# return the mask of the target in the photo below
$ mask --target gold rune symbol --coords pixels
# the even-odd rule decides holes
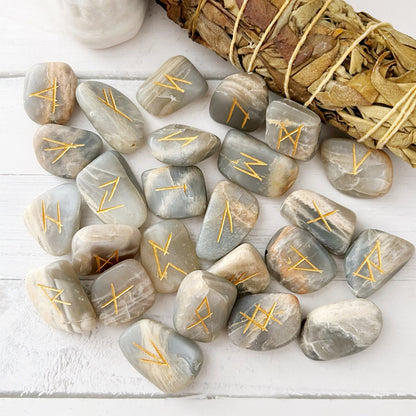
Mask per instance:
[[[151,363],[165,366],[170,367],[170,366],[166,359],[160,351],[152,340],[149,341],[152,345],[157,354],[157,355],[154,354],[150,352],[138,344],[134,342],[133,343],[134,346],[139,349],[152,358],[153,358],[153,360],[141,358],[140,361],[148,363]]]
[[[385,273],[382,267],[381,250],[380,243],[378,240],[370,252],[365,258],[357,270],[352,274],[358,277],[374,282],[376,281],[373,272],[372,267],[375,267],[381,274]],[[376,250],[377,252],[378,265],[369,259],[373,255]],[[360,273],[365,265],[368,267],[369,276],[364,275]]]
[[[338,213],[338,209],[334,210],[324,214],[322,214],[319,208],[314,200],[313,199],[313,204],[316,210],[319,215],[318,217],[307,222],[307,224],[309,224],[322,220],[328,231],[332,232],[332,230],[327,221],[325,217],[327,217],[336,213],[337,211]]]
[[[241,125],[241,128],[245,128],[244,127],[249,119],[250,119],[249,114],[249,113],[245,111],[236,98],[233,98],[232,106],[231,106],[226,123],[228,124],[231,119],[232,116],[235,108],[237,106],[245,116],[243,121]]]
[[[113,110],[118,114],[130,121],[132,121],[133,120],[124,113],[118,109],[114,99],[113,94],[111,88],[108,88],[108,90],[109,98],[107,94],[107,93],[103,87],[102,91],[105,99],[102,98],[97,96],[97,98],[107,106]]]
[[[217,239],[217,243],[220,241],[223,231],[226,218],[228,217],[229,225],[230,229],[230,233],[233,233],[233,225],[232,216],[230,210],[229,202],[230,201],[226,200],[226,205],[223,213],[222,220],[220,228]]]
[[[169,267],[170,267],[185,275],[188,274],[177,266],[170,262],[168,262],[162,271],[158,255],[158,250],[162,252],[164,256],[168,254],[168,250],[172,239],[172,233],[170,233],[166,242],[165,247],[162,247],[150,239],[148,242],[152,246],[153,250],[154,257],[157,265],[158,276],[160,280],[169,278],[167,277]]]
[[[212,316],[212,311],[211,313],[210,307],[207,296],[206,296],[195,310],[195,312],[199,320],[196,322],[190,325],[186,328],[188,330],[200,324],[203,326],[204,330],[209,335],[209,331],[204,321]],[[207,313],[203,318],[200,314],[200,311],[205,307],[206,309],[206,313]]]
[[[171,134],[166,136],[159,139],[158,140],[159,142],[166,141],[181,141],[185,142],[181,145],[181,147],[185,147],[186,146],[195,140],[199,137],[198,135],[189,137],[174,137],[177,135],[183,132],[185,130],[179,130],[179,131],[172,133]]]
[[[276,307],[276,301],[272,306],[269,311],[264,310],[259,304],[255,305],[255,309],[251,317],[243,312],[239,313],[248,321],[243,331],[244,335],[252,324],[258,327],[262,331],[268,331],[267,327],[270,320],[274,321],[281,325],[282,325],[282,322],[274,317],[273,314]],[[264,321],[260,323],[254,319],[259,311],[265,315]],[[283,314],[285,311],[278,311],[277,314]]]
[[[157,82],[154,82],[154,84],[170,89],[172,89],[180,92],[183,93],[186,91],[175,82],[179,82],[191,85],[193,83],[191,82],[180,78],[174,77],[165,73],[164,76],[171,84],[172,85],[168,85]]]
[[[236,286],[258,275],[258,272],[256,272],[250,275],[246,276],[246,272],[242,272],[234,275],[227,279]]]
[[[69,302],[63,301],[57,298],[61,296],[64,291],[64,289],[58,289],[50,287],[45,285],[39,284],[37,284],[38,288],[39,286],[43,292],[58,312],[58,313],[62,314],[61,310],[60,310],[56,304],[57,303],[58,303],[70,306],[72,304]],[[49,290],[56,293],[53,297],[50,297],[48,293],[47,294],[47,290]]]
[[[42,201],[42,217],[43,231],[46,232],[47,228],[47,224],[46,220],[48,219],[49,220],[57,225],[59,234],[61,234],[61,230],[63,226],[62,222],[61,224],[61,218],[59,201],[57,204],[57,219],[55,219],[47,215],[46,212],[45,203],[43,199]]]
[[[367,152],[363,157],[357,164],[356,159],[356,147],[354,142],[353,145],[352,149],[353,159],[353,170],[351,173],[352,175],[356,175],[359,173],[358,170],[360,167],[371,154],[373,152],[369,149]]]
[[[277,120],[266,120],[271,124],[273,124],[280,127],[279,134],[279,136],[276,148],[279,149],[281,144],[284,140],[289,139],[293,145],[292,157],[293,156],[295,156],[297,149],[302,130],[303,130],[304,126],[305,125],[301,125],[297,128],[289,132],[286,127],[281,121]],[[293,136],[296,132],[296,136],[294,139]]]
[[[290,270],[306,271],[320,273],[324,272],[323,271],[317,268],[312,262],[293,246],[291,246],[291,248],[300,258],[300,260],[298,261],[287,270],[292,271]],[[303,262],[307,263],[310,267],[310,268],[303,267],[299,267]]]
[[[44,149],[42,150],[47,151],[51,151],[62,150],[62,152],[53,160],[52,164],[56,163],[58,160],[64,156],[66,152],[67,152],[71,149],[74,149],[85,146],[85,144],[76,144],[70,143],[70,144],[51,139],[45,137],[42,139],[48,142],[53,143],[59,145],[56,147],[52,147]]]
[[[131,285],[118,294],[116,296],[115,289],[113,283],[110,284],[111,288],[112,296],[113,296],[110,300],[101,306],[101,310],[102,309],[114,302],[114,307],[115,315],[118,315],[118,306],[117,299],[119,298],[130,290],[135,286],[133,285]]]
[[[56,108],[56,107],[60,106],[57,102],[56,96],[57,94],[57,89],[58,87],[56,78],[55,76],[52,86],[36,92],[29,94],[29,97],[35,97],[47,100],[52,102],[52,112],[54,115]],[[47,91],[52,91],[52,96],[43,95],[48,92]]]
[[[185,184],[181,185],[176,185],[167,187],[157,188],[154,190],[157,191],[174,190],[179,189],[183,189],[184,193],[186,194],[187,189],[187,185]]]
[[[119,260],[119,251],[115,250],[107,259],[103,258],[98,255],[93,255],[96,260],[97,267],[96,272],[96,273],[100,273],[102,270],[106,265],[111,265],[109,266],[116,264]]]
[[[124,204],[120,204],[112,207],[107,208],[103,208],[104,205],[107,199],[108,194],[108,190],[106,190],[105,193],[102,198],[98,209],[96,212],[99,214],[123,207],[124,207]],[[100,189],[109,185],[113,185],[111,192],[109,196],[108,201],[112,201],[111,200],[114,194],[120,179],[120,177],[117,177],[117,178],[111,181],[105,183],[99,186]]]
[[[236,160],[231,162],[236,166],[232,166],[237,170],[257,179],[260,181],[264,180],[263,179],[253,168],[252,166],[267,166],[267,163],[260,160],[245,153],[241,152],[240,151],[240,155],[251,160],[251,162],[247,161],[244,161],[244,164],[247,169],[240,168],[238,165],[241,160],[241,159]]]

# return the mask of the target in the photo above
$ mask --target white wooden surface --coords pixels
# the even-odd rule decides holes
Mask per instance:
[[[37,126],[25,115],[22,104],[23,74],[28,67],[37,62],[59,60],[68,62],[82,79],[103,79],[133,99],[141,81],[173,54],[185,54],[209,80],[210,90],[206,97],[169,117],[158,119],[144,112],[147,132],[171,122],[188,123],[223,136],[228,129],[210,120],[208,113],[209,98],[219,79],[233,72],[233,68],[212,53],[188,40],[186,33],[167,20],[162,9],[151,2],[145,24],[138,36],[124,44],[107,50],[91,51],[65,35],[52,11],[55,0],[0,0],[1,9],[0,20],[0,89],[2,97],[0,125],[3,146],[0,155],[0,357],[0,397],[112,397],[143,398],[166,397],[130,367],[119,350],[117,342],[121,330],[98,327],[91,334],[82,336],[59,333],[47,327],[35,313],[25,293],[23,280],[28,270],[54,260],[42,251],[26,230],[22,220],[23,208],[38,194],[65,180],[48,175],[38,164],[32,149],[32,137]],[[180,395],[203,397],[255,397],[291,399],[279,402],[282,409],[287,405],[319,412],[322,405],[329,409],[333,402],[299,401],[294,398],[338,398],[340,409],[349,409],[350,398],[390,398],[374,409],[387,410],[400,398],[409,400],[399,402],[403,409],[410,409],[416,398],[416,328],[415,311],[416,287],[416,260],[412,259],[407,266],[382,289],[370,298],[384,311],[384,329],[378,342],[367,350],[355,356],[330,362],[314,362],[304,356],[296,342],[275,351],[260,353],[239,349],[229,342],[225,333],[211,344],[202,344],[206,362],[196,382]],[[318,157],[301,165],[300,176],[293,189],[307,188],[322,193],[354,210],[358,215],[357,233],[366,228],[378,228],[398,235],[416,243],[416,226],[414,221],[416,172],[393,156],[395,175],[393,188],[389,194],[377,200],[359,200],[340,194],[327,181]],[[387,0],[353,0],[355,6],[389,22],[410,35],[416,36],[413,21],[415,6],[413,0],[395,0],[394,6]],[[275,231],[287,223],[278,212],[283,198],[269,199],[259,197],[262,215],[248,239],[262,252]],[[342,261],[338,261],[339,271],[336,280],[316,294],[299,296],[304,314],[320,305],[352,297],[343,277]],[[156,303],[147,315],[171,325],[174,295],[159,295]],[[127,158],[136,175],[159,164],[144,147]],[[216,168],[215,159],[199,164],[205,174],[209,194],[221,176]],[[69,125],[93,129],[79,109]],[[198,235],[201,218],[185,220],[194,238]],[[98,222],[87,207],[83,207],[83,225]],[[6,414],[13,402],[4,401],[0,403],[0,414]],[[19,401],[18,409],[32,409],[32,402]],[[377,401],[358,402],[365,409]],[[275,281],[269,290],[284,290]],[[324,129],[323,136],[338,134],[332,130]],[[161,400],[157,408],[163,410],[166,402]],[[157,221],[152,215],[146,225]],[[43,405],[36,405],[40,414]],[[262,138],[260,131],[253,134]]]

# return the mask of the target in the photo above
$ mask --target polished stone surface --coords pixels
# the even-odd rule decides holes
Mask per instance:
[[[257,199],[249,192],[237,185],[227,181],[220,181],[213,190],[203,222],[196,247],[198,257],[210,260],[216,260],[222,257],[240,244],[254,226],[257,220],[259,212],[259,207]]]
[[[193,127],[181,124],[171,124],[152,132],[149,136],[148,142],[153,156],[158,160],[164,163],[176,166],[190,166],[198,163],[216,153],[219,149],[221,145],[220,139],[213,134]]]
[[[351,242],[355,227],[356,221],[356,216],[354,212],[319,194],[308,190],[298,190],[291,193],[284,201],[281,208],[281,214],[289,221],[295,225],[309,231],[324,246],[332,253],[338,255],[343,255],[347,250]]]
[[[93,329],[96,325],[96,316],[93,308],[84,290],[81,285],[80,281],[69,262],[63,260],[54,262],[35,270],[30,271],[26,278],[26,286],[27,292],[35,308],[42,318],[51,326],[56,329],[68,332],[77,333],[87,332]]]
[[[54,175],[71,179],[75,178],[80,171],[101,153],[102,145],[102,141],[99,136],[90,131],[54,124],[47,124],[40,127],[36,132],[33,139],[33,145],[36,157],[39,163],[45,170]]]
[[[38,196],[27,206],[24,212],[24,220],[27,228],[35,239],[45,251],[52,255],[58,256],[66,254],[70,251],[72,237],[78,231],[80,224],[80,216],[81,198],[76,186],[71,183],[66,183],[55,187]]]
[[[303,294],[315,292],[325,286],[335,277],[337,268],[334,260],[324,247],[309,232],[295,226],[289,225],[279,230],[271,239],[266,249],[266,263],[271,273],[281,284],[294,293]]]
[[[352,196],[362,198],[375,198],[384,195],[390,190],[393,180],[393,166],[390,158],[386,153],[381,150],[371,149],[367,148],[364,144],[358,143],[351,139],[334,138],[325,140],[321,145],[320,153],[324,168],[329,181],[339,191]]]
[[[319,116],[302,105],[294,101],[286,99],[282,99],[270,103],[267,109],[266,116],[266,126],[265,141],[272,149],[295,159],[304,161],[312,158],[318,149],[318,143],[321,126],[321,120]]]
[[[207,93],[208,86],[205,80],[199,72],[189,60],[183,56],[178,55],[169,59],[141,85],[137,93],[137,100],[142,107],[151,114],[158,116],[166,116],[178,110],[196,99],[203,97]]]
[[[26,72],[24,87],[24,107],[27,114],[33,121],[39,124],[55,123],[58,124],[65,124],[70,120],[75,104],[75,90],[77,86],[77,78],[71,67],[65,63],[59,62],[37,63]]]
[[[137,107],[132,101],[119,91],[111,86],[101,82],[95,81],[87,81],[79,84],[76,90],[76,95],[78,103],[85,114],[91,123],[102,137],[106,140],[109,145],[119,152],[127,154],[131,153],[138,149],[144,142],[144,121],[141,113]]]
[[[187,275],[180,285],[177,293],[173,320],[175,328],[181,335],[194,340],[202,342],[210,342],[218,336],[222,329],[226,327],[228,319],[237,296],[237,291],[235,286],[224,278],[217,276],[206,271],[196,270]]]
[[[297,177],[299,168],[296,161],[288,157],[272,151],[267,145],[252,136],[237,130],[230,130],[225,137],[222,145],[218,162],[218,167],[221,173],[231,181],[236,183],[250,191],[264,196],[273,197],[277,197],[285,193],[294,183]]]
[[[391,234],[382,231],[369,229],[362,232],[353,243],[347,253],[345,259],[345,270],[347,282],[354,295],[363,298],[368,297],[384,285],[410,260],[414,253],[415,249],[413,244],[403,239]]]
[[[140,249],[142,263],[151,278],[156,290],[161,293],[172,293],[176,292],[181,282],[187,274],[200,268],[199,261],[195,251],[195,244],[191,239],[187,229],[181,221],[175,220],[169,220],[160,222],[148,228],[143,234]]]
[[[199,168],[194,166],[184,167],[168,166],[148,170],[142,173],[142,180],[144,192],[149,209],[155,214],[162,218],[187,218],[197,216],[204,214],[207,206],[207,200],[204,176]]]
[[[137,319],[153,305],[156,297],[156,293],[152,283],[144,268],[137,260],[131,259],[127,259],[115,265],[103,273],[95,280],[91,289],[91,301],[96,311],[99,321],[105,325],[110,326],[117,326],[129,323]]]
[[[134,257],[138,252],[141,239],[141,234],[139,230],[128,225],[116,224],[95,224],[81,228],[74,236],[72,242],[72,264],[77,274],[82,275],[89,275],[97,273],[101,273],[118,263],[126,259]]]
[[[182,336],[172,329],[163,325],[159,322],[147,319],[142,319],[132,325],[123,332],[120,338],[119,342],[121,350],[129,362],[137,371],[160,389],[166,393],[175,393],[181,391],[191,384],[199,372],[203,363],[203,357],[202,352],[198,345],[193,341]]]
[[[80,192],[85,201],[97,217],[104,223],[121,224],[126,224],[136,228],[140,227],[146,219],[147,215],[147,208],[144,199],[134,183],[130,180],[129,175],[119,158],[114,152],[108,151],[98,157],[79,173],[76,179],[77,184]]]
[[[236,345],[243,348],[260,351],[272,350],[287,344],[297,336],[300,330],[301,324],[301,312],[298,299],[293,295],[285,293],[269,293],[265,294],[260,294],[248,295],[238,299],[232,311],[228,325],[228,334],[232,342]]]
[[[382,314],[378,307],[373,303],[365,299],[353,299],[322,306],[310,312],[303,327],[301,338],[301,347],[305,355],[314,360],[329,360],[346,356],[359,352],[367,348],[377,340],[382,328]]]

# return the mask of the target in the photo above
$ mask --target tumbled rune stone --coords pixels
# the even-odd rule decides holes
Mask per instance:
[[[181,335],[194,340],[204,342],[211,342],[220,332],[226,325],[237,295],[236,287],[231,283],[223,278],[202,270],[198,270],[191,273],[185,277],[180,286],[177,293],[173,320],[175,328]]]
[[[265,141],[272,149],[295,159],[305,161],[313,157],[317,150],[321,123],[320,117],[316,114],[302,105],[291,100],[285,99],[270,102],[267,109],[266,116],[266,126]]]
[[[298,299],[294,295],[283,293],[269,293],[265,294],[260,294],[248,295],[238,299],[232,311],[228,325],[228,334],[231,340],[236,345],[248,349],[262,351],[275,349],[287,344],[297,336],[300,330],[301,324],[301,312]]]
[[[269,147],[252,136],[237,130],[230,130],[226,135],[222,145],[218,161],[218,167],[221,173],[231,181],[236,183],[250,191],[264,196],[273,197],[277,197],[285,193],[294,183],[297,177],[299,168],[296,161],[284,155],[271,151]]]
[[[257,199],[249,192],[239,186],[227,181],[220,181],[216,186],[211,196],[201,229],[196,247],[198,257],[210,260],[216,260],[223,256],[239,245],[254,226],[258,218],[259,208]]]
[[[90,131],[54,124],[47,124],[40,127],[34,135],[33,144],[36,156],[39,163],[45,170],[54,175],[71,179],[75,178],[80,171],[101,153],[102,145],[102,141],[99,136]]]
[[[97,217],[104,223],[121,224],[126,224],[136,228],[140,227],[146,219],[147,215],[147,207],[141,194],[137,188],[130,179],[128,173],[119,159],[113,152],[107,151],[101,155],[83,169],[77,176],[76,181],[80,192],[85,201]]]
[[[149,137],[149,146],[154,157],[158,160],[164,163],[176,166],[190,166],[196,164],[212,155],[218,151],[221,145],[220,139],[215,135],[190,126],[179,124],[171,124],[151,133]]]
[[[343,255],[347,250],[351,242],[355,227],[356,219],[356,215],[350,210],[323,196],[314,192],[307,190],[298,190],[291,193],[284,201],[281,208],[281,213],[284,217],[295,225],[308,231],[324,246],[332,253],[338,255]]]
[[[116,150],[122,153],[131,153],[138,149],[144,142],[144,123],[143,118],[139,110],[133,102],[118,90],[106,84],[95,81],[81,82],[76,89],[76,95],[78,103],[89,120],[98,132],[107,142],[111,146]]]
[[[264,291],[270,283],[270,276],[262,257],[255,247],[248,243],[243,243],[212,265],[207,271],[228,280],[236,286],[239,294],[253,293],[258,293]]]
[[[72,241],[72,262],[75,272],[80,275],[88,275],[97,273],[101,273],[123,260],[134,257],[138,251],[141,238],[141,234],[139,230],[128,225],[118,224],[96,224],[84,227],[75,234]]]
[[[24,219],[26,226],[32,235],[44,250],[52,255],[58,256],[63,255],[69,252],[71,248],[71,241],[74,234],[78,231],[80,224],[80,216],[81,198],[76,186],[71,183],[57,186],[47,191],[36,198],[27,206],[24,212]]]
[[[242,73],[228,76],[222,81],[216,89],[211,98],[209,111],[212,118],[218,122],[243,131],[253,131],[260,127],[264,122],[266,110],[268,103],[268,91],[266,83],[259,75],[252,73]]]
[[[135,320],[139,317],[153,305],[156,295],[153,285],[143,266],[137,260],[131,259],[127,259],[117,264],[103,273],[95,280],[91,289],[91,301],[96,311],[99,321],[105,325],[110,326],[116,326],[126,324]]]
[[[144,232],[140,246],[141,258],[142,263],[149,275],[157,292],[164,293],[172,293],[176,292],[181,282],[185,276],[195,270],[199,269],[199,261],[195,251],[195,245],[192,241],[188,232],[184,224],[177,220],[168,220],[156,224],[150,227]]]
[[[36,310],[47,323],[54,328],[62,331],[78,333],[87,332],[93,329],[96,324],[96,316],[92,305],[82,287],[79,279],[69,262],[64,260],[60,260],[35,270],[30,271],[26,278],[26,286],[27,292]]]
[[[367,348],[377,340],[382,328],[382,314],[378,307],[373,303],[365,299],[353,299],[322,306],[310,312],[304,324],[301,336],[301,348],[306,356],[314,360],[329,360],[346,356],[359,352]]]
[[[390,190],[393,180],[393,166],[390,158],[383,150],[369,149],[363,144],[357,142],[351,139],[336,138],[325,140],[321,145],[321,159],[328,179],[333,186],[339,191],[352,196],[362,198],[375,198],[384,195]]]
[[[182,336],[172,329],[167,327],[156,321],[146,319],[142,319],[132,325],[123,332],[119,341],[120,347],[126,358],[136,370],[160,389],[166,393],[173,393],[178,392],[190,385],[198,374],[203,363],[203,357],[202,352],[198,345],[193,341]]]
[[[194,166],[184,167],[168,166],[148,170],[142,173],[142,180],[144,192],[149,209],[155,214],[162,218],[187,218],[201,215],[205,213],[207,201],[205,182],[203,175],[200,169]]]
[[[189,60],[183,56],[176,56],[169,59],[154,73],[142,84],[137,93],[137,100],[142,107],[151,114],[158,116],[166,116],[178,110],[192,101],[196,99],[204,96],[207,91],[208,87],[207,83],[199,72]]]
[[[401,238],[385,232],[373,229],[369,229],[362,232],[349,248],[345,258],[345,267],[346,279],[348,284],[355,296],[363,298],[368,297],[385,284],[407,263],[414,254],[415,248],[413,244]]]
[[[40,63],[33,66],[26,72],[24,87],[24,107],[27,114],[33,121],[39,124],[55,123],[58,124],[66,124],[71,118],[75,103],[75,90],[77,86],[77,78],[71,67],[65,63],[59,62],[50,62],[46,63]]]
[[[266,249],[266,263],[271,273],[281,284],[294,293],[303,294],[314,292],[320,289],[329,283],[336,276],[336,263],[332,257],[312,234],[300,228],[290,225],[279,230],[271,239]]]

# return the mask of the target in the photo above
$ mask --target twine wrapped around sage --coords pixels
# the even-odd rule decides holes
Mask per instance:
[[[416,168],[416,40],[395,30],[388,23],[382,23],[363,12],[357,13],[342,0],[156,0],[167,12],[169,18],[187,30],[193,40],[213,50],[222,57],[229,60],[237,68],[247,72],[255,72],[263,76],[271,90],[302,103],[318,113],[325,122],[335,126],[371,148],[387,148]]]

